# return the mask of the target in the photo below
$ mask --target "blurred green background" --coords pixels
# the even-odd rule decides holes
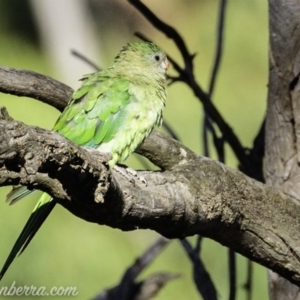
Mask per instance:
[[[70,54],[70,49],[76,49],[103,67],[107,67],[123,45],[130,41],[136,41],[134,31],[141,31],[164,48],[170,55],[182,63],[181,58],[173,43],[155,29],[125,0],[63,0],[34,0],[30,1],[2,0],[0,4],[0,65],[31,70],[51,76],[75,88],[79,86],[77,81],[82,75],[93,71],[90,66]],[[79,293],[76,299],[87,299],[103,289],[114,285],[119,281],[124,271],[158,236],[155,232],[141,230],[126,232],[88,223],[72,215],[58,205],[27,249],[13,264],[1,282],[1,286],[9,286],[16,280],[16,285],[55,286],[76,286]],[[214,99],[218,108],[240,138],[244,146],[250,147],[265,114],[266,104],[268,68],[268,29],[267,2],[258,0],[247,1],[233,0],[228,3],[226,19],[225,44],[221,67],[217,82]],[[213,0],[163,0],[144,0],[146,4],[161,18],[177,28],[184,37],[190,51],[196,53],[195,68],[198,80],[203,88],[207,88],[213,61],[216,37],[216,25],[219,1]],[[181,83],[170,85],[164,118],[172,127],[185,145],[202,154],[201,133],[202,107],[189,89]],[[155,299],[200,299],[192,280],[191,264],[179,242],[174,240],[144,273],[142,278],[155,271],[168,271],[182,274],[180,278],[169,283]],[[6,205],[4,199],[10,187],[1,187],[0,192],[0,234],[1,239],[0,256],[0,265],[4,262],[12,246],[31,212],[38,195],[33,196],[11,207]],[[6,106],[12,117],[25,123],[51,129],[60,113],[54,108],[32,99],[0,94],[0,105]],[[211,240],[204,239],[201,256],[217,288],[220,299],[228,299],[227,249]],[[267,270],[255,264],[254,271],[254,299],[267,299]],[[238,299],[245,299],[246,259],[238,255]],[[229,148],[225,148],[227,164],[236,168],[236,161]],[[141,167],[136,159],[132,157],[128,163],[135,168]],[[190,237],[190,241],[194,243],[196,238]],[[171,76],[176,73],[171,69]]]

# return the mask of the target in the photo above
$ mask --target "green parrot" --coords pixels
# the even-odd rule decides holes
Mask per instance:
[[[112,159],[108,161],[109,168],[113,168],[116,164],[124,161],[143,141],[151,132],[155,126],[162,125],[162,112],[166,102],[166,74],[169,64],[166,54],[154,43],[146,42],[137,42],[128,44],[122,48],[111,66],[105,70],[87,75],[83,77],[81,87],[73,93],[72,98],[63,112],[58,119],[53,130],[79,145],[94,148],[101,152],[111,153]],[[57,202],[47,194],[43,193],[13,247],[0,273],[0,280],[4,275],[15,257],[23,252],[54,207]],[[13,189],[7,196],[7,200],[11,205],[34,191],[22,186]]]

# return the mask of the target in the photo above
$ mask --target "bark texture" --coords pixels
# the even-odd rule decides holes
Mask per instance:
[[[300,86],[299,78],[300,66],[300,1],[296,0],[269,0],[270,29],[270,62],[269,85],[268,106],[266,128],[266,180],[268,185],[271,185],[299,199],[300,197],[300,170],[299,166],[300,160]],[[269,283],[270,299],[275,300],[296,299],[300,299],[299,288],[272,272],[269,272]],[[293,234],[288,227],[286,234],[293,238]],[[285,211],[277,216],[283,220]],[[298,216],[298,225],[300,222],[300,216]],[[290,204],[286,202],[286,207]]]
[[[157,131],[153,132],[137,152],[146,156],[163,170],[155,172],[149,171],[139,172],[149,181],[147,186],[137,181],[133,185],[117,173],[109,171],[105,163],[110,157],[96,151],[78,147],[58,134],[12,120],[2,108],[0,120],[0,186],[17,184],[27,185],[31,188],[37,188],[47,192],[56,198],[58,202],[75,215],[85,220],[125,230],[148,228],[156,231],[169,238],[181,238],[196,234],[211,238],[253,260],[267,267],[300,286],[300,226],[299,222],[300,204],[298,200],[280,191],[251,179],[240,172],[215,161],[198,156],[178,142]],[[44,79],[43,86],[47,85],[50,78],[38,75],[40,80]],[[56,103],[52,97],[49,101],[53,106],[59,107],[60,100]],[[37,98],[47,100],[47,96],[40,94]],[[18,87],[18,80],[15,75],[14,87]],[[19,77],[27,76],[27,72],[20,72]],[[71,94],[70,89],[66,88],[65,92]],[[64,89],[64,84],[59,87]]]

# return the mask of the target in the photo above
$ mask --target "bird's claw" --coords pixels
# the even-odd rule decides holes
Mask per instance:
[[[135,170],[131,168],[128,167],[125,169],[127,173],[136,178],[141,182],[147,186],[147,180],[142,176],[138,175],[138,172]]]
[[[138,175],[138,173],[137,171],[133,169],[128,167],[122,168],[118,166],[114,166],[114,168],[118,173],[122,175],[130,182],[134,185],[135,185],[135,179],[137,179],[141,182],[146,186],[147,186],[147,180],[142,176]]]

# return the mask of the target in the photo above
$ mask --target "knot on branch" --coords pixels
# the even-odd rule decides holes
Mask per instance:
[[[13,119],[9,116],[9,114],[7,110],[4,106],[1,106],[0,109],[0,119],[3,119],[9,121]]]

